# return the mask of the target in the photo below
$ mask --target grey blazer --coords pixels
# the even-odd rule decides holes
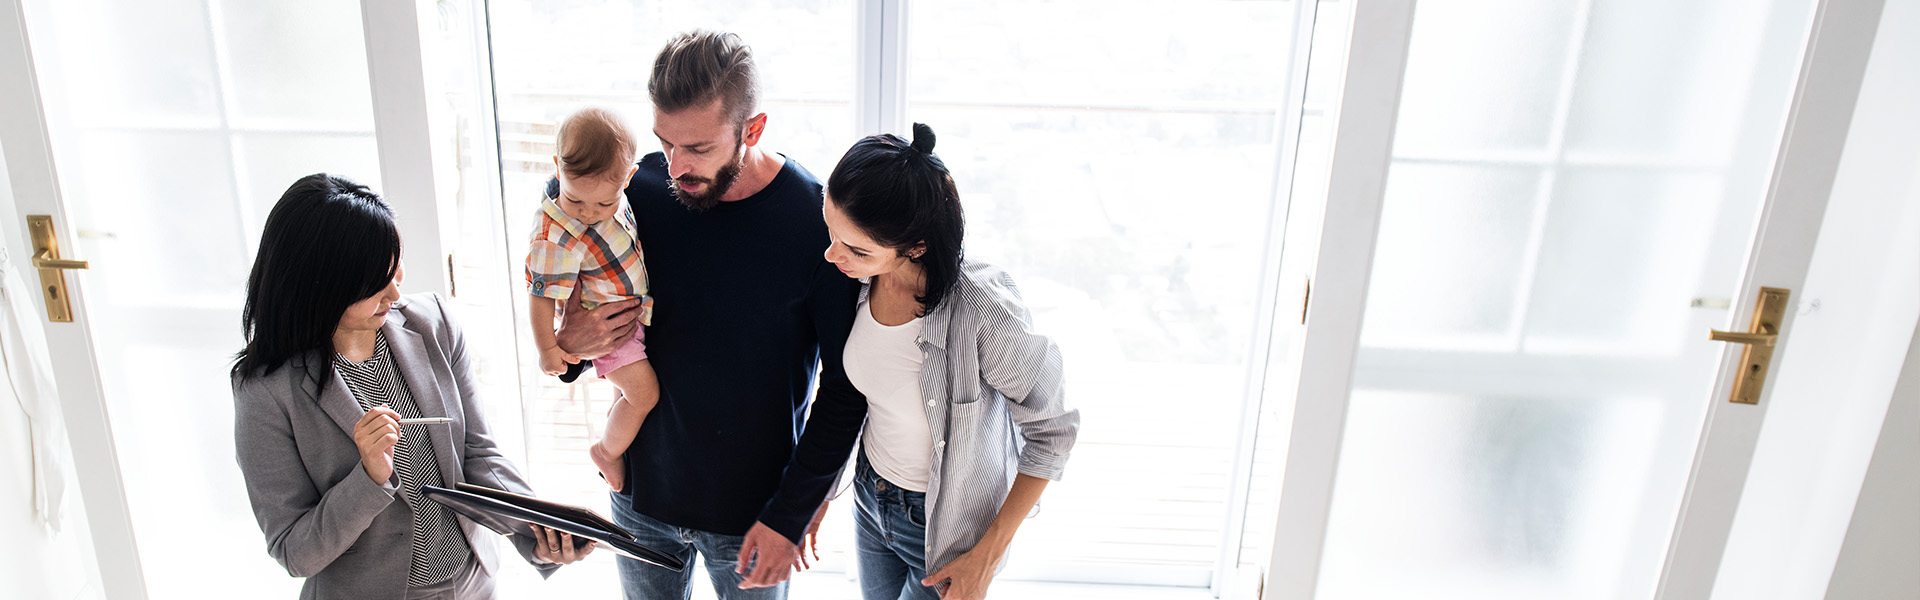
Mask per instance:
[[[411,508],[398,497],[394,481],[379,485],[366,475],[350,432],[364,413],[337,373],[322,387],[315,380],[332,358],[331,351],[315,351],[292,360],[269,374],[245,373],[234,376],[237,456],[254,513],[266,540],[268,553],[296,577],[306,577],[300,598],[402,599],[405,595],[410,558]],[[453,417],[452,424],[426,427],[445,483],[468,482],[524,494],[532,493],[522,477],[491,440],[479,406],[462,335],[436,294],[405,295],[382,328],[399,372],[424,417]],[[492,532],[461,516],[457,519],[476,557],[490,576],[499,567]],[[558,566],[535,562],[535,542],[525,536],[511,536],[518,551],[546,577]]]

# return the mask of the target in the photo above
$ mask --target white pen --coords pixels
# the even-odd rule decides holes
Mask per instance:
[[[398,424],[405,425],[417,425],[432,424],[451,423],[455,419],[448,417],[424,417],[420,418],[407,418],[398,420]]]

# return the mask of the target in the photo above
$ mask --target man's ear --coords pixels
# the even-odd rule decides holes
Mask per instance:
[[[759,113],[749,119],[745,125],[742,137],[742,144],[749,147],[757,145],[763,133],[767,118],[766,113]]]

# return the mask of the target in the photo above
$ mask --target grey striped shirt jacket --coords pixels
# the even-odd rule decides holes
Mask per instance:
[[[1018,472],[1052,481],[1060,479],[1079,430],[1079,412],[1066,403],[1061,353],[1053,341],[1035,331],[1030,314],[1011,277],[999,268],[968,259],[953,290],[941,305],[922,318],[922,331],[916,342],[924,354],[919,383],[934,444],[927,500],[926,572],[933,573],[975,546],[998,513]],[[863,285],[859,298],[864,302],[869,288]]]

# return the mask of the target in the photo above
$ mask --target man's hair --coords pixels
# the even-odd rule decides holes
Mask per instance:
[[[656,108],[670,114],[704,106],[719,97],[730,122],[739,128],[758,111],[759,83],[751,49],[734,33],[694,30],[677,36],[666,44],[657,57],[648,84],[648,91]]]
[[[555,141],[558,164],[563,173],[572,179],[600,176],[619,178],[627,173],[621,168],[635,163],[638,148],[636,140],[623,120],[609,110],[590,106],[573,113],[564,119],[557,128]]]

